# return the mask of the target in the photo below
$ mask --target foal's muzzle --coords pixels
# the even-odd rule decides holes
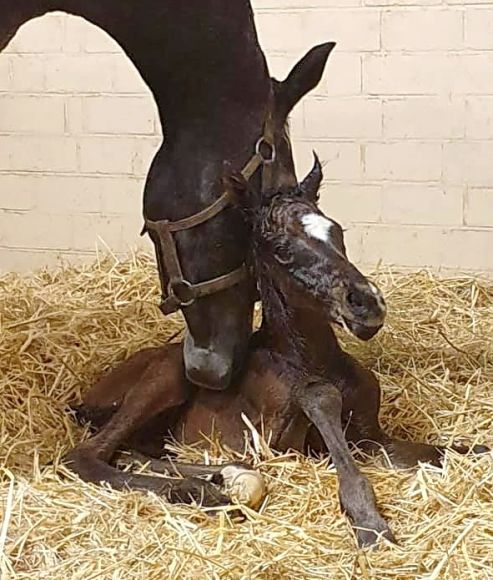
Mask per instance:
[[[350,287],[346,294],[341,314],[345,324],[352,333],[362,340],[368,340],[374,336],[383,326],[386,314],[386,305],[382,293],[372,282],[366,283],[357,283]]]

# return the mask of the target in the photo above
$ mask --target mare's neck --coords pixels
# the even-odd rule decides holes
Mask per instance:
[[[250,2],[245,0],[116,0],[19,0],[0,2],[0,51],[24,22],[52,11],[62,11],[84,18],[107,32],[121,47],[137,68],[155,97],[169,146],[185,131],[195,133],[192,143],[207,141],[208,146],[220,145],[226,149],[237,149],[238,133],[244,125],[255,123],[254,134],[258,133],[270,83],[263,54],[258,43]]]
[[[61,11],[84,18],[108,33],[120,46],[136,67],[155,98],[165,138],[165,145],[159,149],[152,163],[144,194],[144,214],[152,219],[179,219],[196,213],[222,194],[222,177],[225,161],[240,169],[251,156],[262,129],[271,83],[264,56],[258,42],[251,6],[248,0],[87,0],[0,0],[0,51],[24,22],[52,11]]]

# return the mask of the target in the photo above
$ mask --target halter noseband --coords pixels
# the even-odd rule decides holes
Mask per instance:
[[[156,251],[162,294],[160,309],[165,315],[171,314],[184,307],[189,306],[198,299],[218,292],[234,286],[247,277],[249,272],[245,262],[238,268],[228,273],[212,279],[194,284],[184,278],[173,233],[193,228],[210,220],[234,203],[234,193],[226,191],[213,204],[193,215],[176,221],[162,220],[155,221],[146,219],[143,232],[150,231],[155,233],[159,241],[159,245]],[[263,166],[262,177],[262,192],[266,191],[272,187],[272,165],[276,158],[276,151],[274,143],[274,131],[271,106],[269,109],[264,126],[264,132],[257,142],[255,148],[255,152],[241,172],[245,181],[249,181],[259,167]],[[263,152],[267,147],[271,154],[267,157]],[[169,280],[167,285],[165,279],[165,271]]]

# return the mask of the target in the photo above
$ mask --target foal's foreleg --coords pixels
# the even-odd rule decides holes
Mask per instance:
[[[317,383],[301,389],[297,393],[297,398],[303,411],[318,429],[328,449],[339,476],[339,495],[342,508],[348,515],[354,524],[359,544],[368,545],[375,543],[380,533],[389,539],[393,539],[389,526],[380,514],[376,505],[376,499],[372,488],[365,476],[360,473],[352,458],[343,432],[341,420],[342,402],[342,395],[334,385],[323,383]]]
[[[411,468],[416,466],[420,463],[427,463],[439,467],[443,464],[445,452],[449,449],[461,454],[466,454],[470,452],[477,454],[486,453],[490,451],[488,447],[480,445],[475,445],[471,447],[453,444],[449,446],[434,445],[416,442],[406,441],[391,437],[384,433],[378,442],[385,451],[393,467],[398,468]]]
[[[428,463],[438,466],[442,464],[444,454],[447,448],[442,446],[401,440],[387,435],[380,425],[379,416],[381,392],[378,380],[372,371],[364,368],[360,363],[350,356],[346,355],[350,371],[345,379],[346,383],[342,390],[345,394],[343,403],[344,407],[344,413],[349,419],[346,432],[346,438],[362,450],[371,454],[381,449],[385,451],[392,465],[399,468],[407,468],[416,466],[419,462]],[[449,448],[461,453],[483,453],[489,449],[479,445],[471,448],[452,444]]]
[[[183,403],[187,396],[187,387],[181,376],[181,365],[175,366],[171,361],[168,365],[160,363],[151,364],[135,384],[128,390],[120,407],[98,433],[72,450],[66,458],[67,466],[86,481],[96,483],[104,481],[116,489],[130,489],[154,492],[163,495],[170,501],[176,503],[188,503],[195,501],[207,506],[227,505],[231,502],[208,482],[192,477],[184,479],[163,478],[123,472],[109,464],[115,452],[131,435],[159,413]]]

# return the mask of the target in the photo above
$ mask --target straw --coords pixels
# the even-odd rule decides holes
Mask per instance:
[[[207,516],[197,507],[173,506],[155,495],[115,491],[84,483],[58,466],[63,455],[89,433],[76,426],[65,407],[78,401],[99,375],[140,348],[181,338],[182,320],[178,315],[164,319],[157,308],[159,290],[153,259],[141,254],[127,260],[106,257],[91,265],[42,271],[27,277],[11,274],[0,277],[0,531],[0,567],[2,578],[65,580],[70,579],[304,578],[345,579],[430,578],[484,579],[493,577],[493,464],[491,454],[478,458],[448,453],[443,469],[422,466],[414,471],[392,471],[378,458],[358,463],[372,482],[383,513],[389,520],[399,545],[383,544],[378,551],[358,550],[348,523],[337,503],[337,475],[327,459],[308,459],[296,453],[280,455],[267,450],[263,434],[256,432],[244,458],[255,463],[267,480],[269,495],[258,513],[249,510],[246,523],[232,524],[225,512]],[[384,330],[367,344],[341,333],[342,344],[378,374],[384,392],[381,419],[388,431],[403,438],[447,444],[453,440],[493,445],[493,283],[473,277],[441,279],[426,271],[405,275],[387,269],[374,276],[387,298],[390,313]],[[182,459],[214,462],[238,458],[212,437],[206,454],[197,446],[175,446]]]

